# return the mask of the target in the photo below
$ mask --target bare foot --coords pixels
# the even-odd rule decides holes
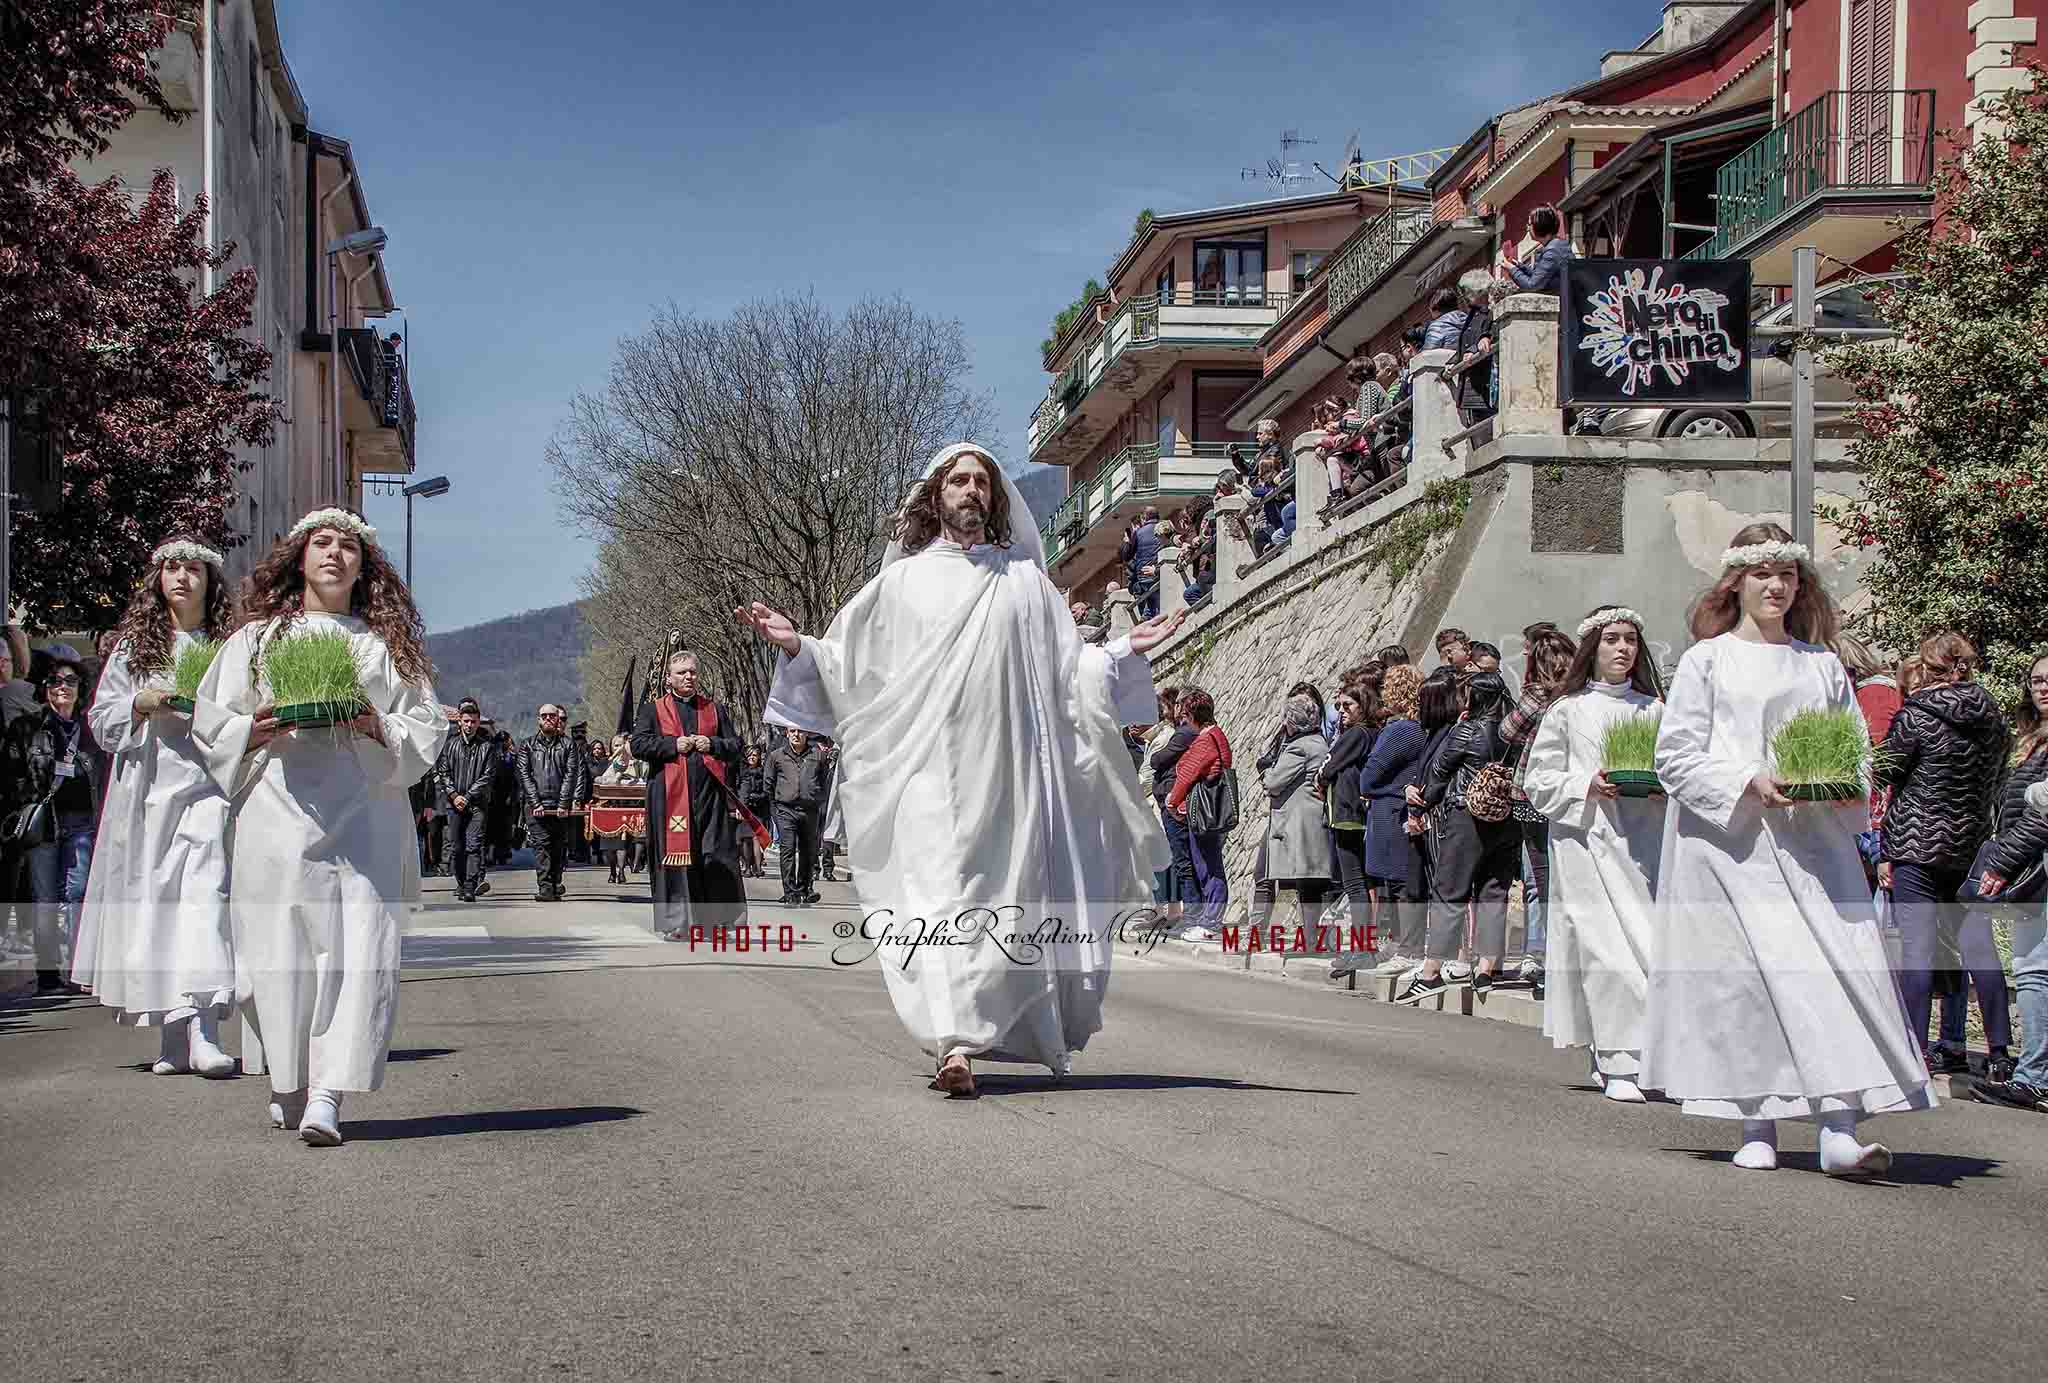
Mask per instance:
[[[940,1064],[934,1084],[940,1090],[950,1095],[974,1096],[976,1092],[969,1060],[964,1054],[955,1053],[947,1058]]]

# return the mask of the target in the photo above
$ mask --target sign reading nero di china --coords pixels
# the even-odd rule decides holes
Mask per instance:
[[[1568,261],[1562,286],[1559,343],[1559,394],[1563,406],[1657,404],[1742,404],[1751,400],[1750,320],[1751,265],[1743,260],[1588,259]]]

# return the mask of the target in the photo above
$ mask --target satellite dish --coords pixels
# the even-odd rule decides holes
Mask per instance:
[[[1353,130],[1347,140],[1344,151],[1343,164],[1347,169],[1359,163],[1359,131]]]

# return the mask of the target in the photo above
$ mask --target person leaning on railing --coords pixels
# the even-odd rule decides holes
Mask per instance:
[[[1457,290],[1468,306],[1456,346],[1457,353],[1446,372],[1457,377],[1456,394],[1463,424],[1468,427],[1493,414],[1493,319],[1490,300],[1494,279],[1485,269],[1473,269],[1460,276]]]

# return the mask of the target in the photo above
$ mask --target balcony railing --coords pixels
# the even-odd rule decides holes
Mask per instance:
[[[404,356],[396,347],[387,344],[374,329],[341,329],[337,344],[362,399],[367,403],[380,426],[397,431],[408,472],[415,461],[416,414]]]
[[[1256,286],[1176,290],[1168,295],[1148,294],[1129,298],[1094,337],[1078,349],[1071,364],[1054,379],[1045,400],[1035,409],[1028,442],[1034,454],[1074,413],[1107,372],[1127,351],[1167,344],[1256,348],[1261,337],[1286,307],[1290,296]]]
[[[1838,90],[1827,92],[1764,135],[1718,170],[1716,177],[1716,234],[1684,257],[1698,259],[1723,258],[1737,252],[1760,232],[1824,194],[1930,192],[1934,174],[1934,90]]]
[[[1096,525],[1109,520],[1124,501],[1166,495],[1210,494],[1216,473],[1229,465],[1226,443],[1195,443],[1163,454],[1157,443],[1128,446],[1107,460],[1093,480],[1070,494],[1040,528],[1050,567],[1068,550],[1082,542]]]
[[[1339,251],[1324,275],[1328,285],[1328,313],[1334,318],[1372,286],[1405,250],[1425,235],[1433,223],[1432,207],[1399,206],[1389,208],[1364,226]]]

